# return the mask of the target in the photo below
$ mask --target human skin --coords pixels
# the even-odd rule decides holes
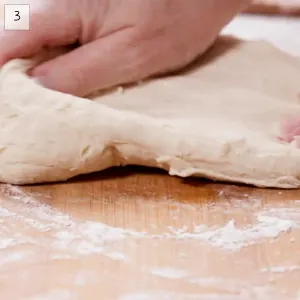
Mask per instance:
[[[281,125],[281,129],[280,136],[281,140],[282,140],[289,143],[295,140],[296,140],[296,144],[300,149],[300,116],[295,115],[291,115],[291,116],[284,119]]]
[[[129,83],[144,79],[154,75],[176,70],[187,65],[206,50],[214,41],[223,27],[239,12],[252,1],[248,0],[31,0],[26,2],[31,4],[31,31],[0,31],[0,66],[10,59],[28,57],[38,53],[43,47],[53,47],[71,45],[79,45],[68,52],[35,67],[30,74],[46,87],[59,91],[79,96],[84,96],[96,90],[107,88],[120,84]]]

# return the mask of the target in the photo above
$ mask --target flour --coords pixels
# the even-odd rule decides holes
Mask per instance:
[[[253,245],[258,244],[267,239],[271,241],[283,234],[287,234],[300,227],[300,208],[275,207],[267,207],[261,210],[261,199],[244,195],[245,199],[240,200],[237,195],[227,202],[223,200],[216,204],[210,203],[206,207],[213,213],[220,209],[226,209],[227,216],[232,218],[222,225],[214,226],[199,223],[179,228],[170,226],[157,234],[113,227],[100,222],[95,222],[77,219],[50,207],[37,200],[43,195],[26,193],[21,187],[9,186],[0,186],[0,191],[3,196],[0,200],[0,219],[2,223],[0,229],[0,265],[3,276],[15,266],[25,264],[29,266],[47,262],[55,264],[72,260],[75,264],[79,261],[92,256],[98,259],[104,258],[122,265],[132,266],[143,245],[151,245],[155,247],[160,247],[166,242],[175,245],[190,245],[191,240],[196,245],[204,245],[212,247],[220,251],[233,253]],[[188,269],[181,269],[179,265],[170,263],[164,267],[154,266],[140,266],[140,271],[147,273],[162,280],[179,280],[195,287],[202,287],[210,289],[217,289],[221,294],[206,294],[202,295],[194,294],[175,294],[163,291],[158,293],[144,292],[129,295],[120,299],[124,300],[153,299],[181,299],[186,300],[219,299],[222,294],[222,299],[276,299],[276,294],[270,289],[255,286],[254,281],[246,282],[237,278],[224,278],[219,275],[212,277],[194,273]],[[74,273],[70,274],[65,270],[58,275],[62,278],[70,278],[73,287],[85,287],[94,282],[99,285],[97,273],[92,275],[82,273],[82,270],[76,269]],[[55,289],[27,300],[52,299],[76,299],[76,294]],[[297,266],[273,267],[262,269],[257,273],[264,277],[270,273],[291,272],[299,271]],[[238,210],[247,213],[252,208],[251,215],[255,217],[244,224],[238,223],[234,218],[234,212]],[[169,207],[183,211],[192,209],[173,201]],[[183,247],[178,254],[178,261],[191,259],[188,252],[182,252]],[[228,191],[224,191],[219,197],[231,197]],[[266,279],[266,285],[271,282]]]
[[[107,257],[113,260],[121,261],[124,262],[128,262],[128,258],[123,253],[119,252],[110,251],[110,252],[105,254],[106,256]]]
[[[47,248],[53,251],[53,259],[68,257],[74,257],[84,255],[99,254],[106,255],[115,260],[127,261],[124,254],[114,251],[110,252],[104,244],[111,243],[121,240],[129,236],[136,237],[143,236],[143,233],[111,227],[101,223],[86,222],[72,219],[71,217],[56,210],[47,205],[42,204],[36,200],[29,194],[23,192],[21,188],[11,186],[1,187],[1,193],[8,196],[12,201],[0,200],[0,218],[4,220],[6,224],[18,224],[25,232],[15,232],[9,228],[4,227],[0,232],[0,249],[8,249],[18,245],[25,244],[36,247]],[[33,238],[36,233],[44,233],[43,237]],[[62,251],[58,256],[57,251]],[[5,231],[10,237],[6,236]]]
[[[227,293],[239,294],[241,291],[249,289],[249,286],[243,282],[242,282],[237,279],[234,280],[230,279],[223,278],[217,277],[205,277],[203,278],[194,278],[188,279],[188,282],[192,284],[196,284],[203,287],[210,287],[214,288],[217,287],[223,291]]]
[[[270,215],[289,220],[296,222],[300,222],[300,207],[286,208],[288,207],[279,207],[275,208],[270,208],[266,209],[266,214],[270,214]],[[295,201],[294,202],[297,206],[297,201]],[[298,206],[300,203],[300,202],[298,202]]]
[[[182,229],[177,229],[173,228],[171,234],[166,234],[165,238],[188,239],[193,239],[206,242],[212,246],[227,250],[236,251],[264,240],[267,238],[277,238],[282,233],[286,233],[295,228],[299,228],[296,222],[275,217],[268,216],[264,214],[256,214],[256,221],[254,224],[239,228],[236,225],[235,219],[230,221],[222,227],[217,227],[207,228],[205,225],[195,226],[194,232],[188,232]]]
[[[291,265],[293,266],[280,266],[276,267],[264,268],[260,270],[263,273],[284,273],[289,272],[300,271],[300,266],[296,265]]]
[[[189,276],[190,274],[187,272],[183,270],[172,268],[167,267],[165,268],[154,268],[150,270],[150,273],[153,275],[169,279],[181,279]]]
[[[24,300],[55,300],[53,299],[60,300],[77,300],[78,298],[78,297],[69,291],[61,290],[53,290],[55,291],[51,291],[45,294],[38,295],[32,298],[27,298]]]
[[[199,300],[203,299],[203,295],[199,294],[182,294],[168,293],[161,291],[163,292],[144,292],[127,295],[120,298],[118,300],[168,300]],[[210,298],[206,298],[204,299],[208,299]]]
[[[267,239],[272,239],[277,238],[280,234],[287,233],[294,228],[298,228],[299,226],[296,221],[300,213],[300,209],[276,208],[272,208],[256,214],[254,223],[239,227],[233,219],[227,223],[220,227],[216,226],[211,227],[201,224],[195,225],[192,231],[188,231],[188,227],[178,228],[169,227],[169,232],[156,235],[152,235],[146,232],[140,232],[112,227],[99,222],[82,221],[72,219],[71,217],[37,201],[31,196],[23,192],[19,187],[8,186],[2,190],[2,193],[7,195],[14,200],[14,204],[5,203],[10,207],[1,207],[0,212],[0,217],[2,220],[11,219],[22,223],[27,227],[42,233],[49,232],[50,245],[55,250],[74,252],[72,254],[85,255],[105,253],[112,258],[123,261],[127,260],[126,256],[122,253],[114,251],[111,253],[106,253],[105,244],[113,243],[128,238],[166,239],[185,240],[199,240],[199,242],[204,242],[214,247],[226,250],[236,251]],[[29,239],[25,236],[20,234],[14,238],[1,234],[0,248],[4,249],[22,243],[39,243]],[[49,247],[49,243],[43,246]],[[39,242],[40,247],[43,242]]]
[[[137,293],[124,296],[119,298],[118,300],[221,300],[219,299],[226,300],[254,300],[252,299],[261,300],[277,300],[281,299],[276,294],[271,288],[263,287],[258,287],[250,291],[245,290],[240,294],[222,294],[220,297],[220,294],[209,293],[195,294],[187,294],[189,293],[184,294],[160,291],[155,292],[151,291]]]
[[[4,264],[10,263],[19,262],[25,259],[29,256],[33,254],[29,252],[24,251],[26,252],[16,252],[9,254],[3,259],[0,262],[0,268],[1,266],[2,265],[6,265]]]
[[[12,238],[1,238],[0,243],[0,249],[4,249],[18,245],[22,244],[22,241],[19,241]]]

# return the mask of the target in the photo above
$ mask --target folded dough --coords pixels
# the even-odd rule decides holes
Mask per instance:
[[[277,139],[281,119],[286,115],[300,113],[299,103],[300,85],[300,64],[299,60],[283,53],[265,42],[244,42],[222,36],[208,53],[187,70],[177,75],[153,80],[121,90],[113,90],[93,97],[92,101],[45,89],[29,78],[25,72],[32,62],[25,60],[15,60],[6,64],[0,71],[0,181],[15,184],[24,184],[66,180],[76,175],[102,170],[111,166],[127,165],[131,164],[157,167],[167,170],[169,174],[183,177],[196,176],[225,181],[239,182],[264,187],[296,188],[300,186],[300,150],[295,145],[282,142]]]

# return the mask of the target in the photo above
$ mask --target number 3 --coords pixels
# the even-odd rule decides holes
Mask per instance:
[[[13,20],[15,21],[19,21],[21,19],[20,12],[21,11],[15,11],[15,17],[17,17]]]

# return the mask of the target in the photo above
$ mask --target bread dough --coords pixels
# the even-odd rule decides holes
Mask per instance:
[[[80,174],[98,171],[114,166],[134,164],[161,168],[167,170],[169,174],[183,177],[196,176],[225,181],[239,182],[264,187],[296,188],[300,186],[300,151],[295,145],[282,142],[277,139],[281,119],[286,115],[300,113],[299,101],[300,87],[300,64],[299,60],[283,53],[265,42],[244,42],[231,38],[221,37],[207,54],[187,70],[178,75],[152,80],[122,90],[116,89],[93,97],[92,101],[53,91],[43,88],[25,74],[26,70],[32,65],[32,61],[24,60],[14,60],[6,64],[0,71],[0,181],[15,184],[24,184],[57,181],[62,181]]]

